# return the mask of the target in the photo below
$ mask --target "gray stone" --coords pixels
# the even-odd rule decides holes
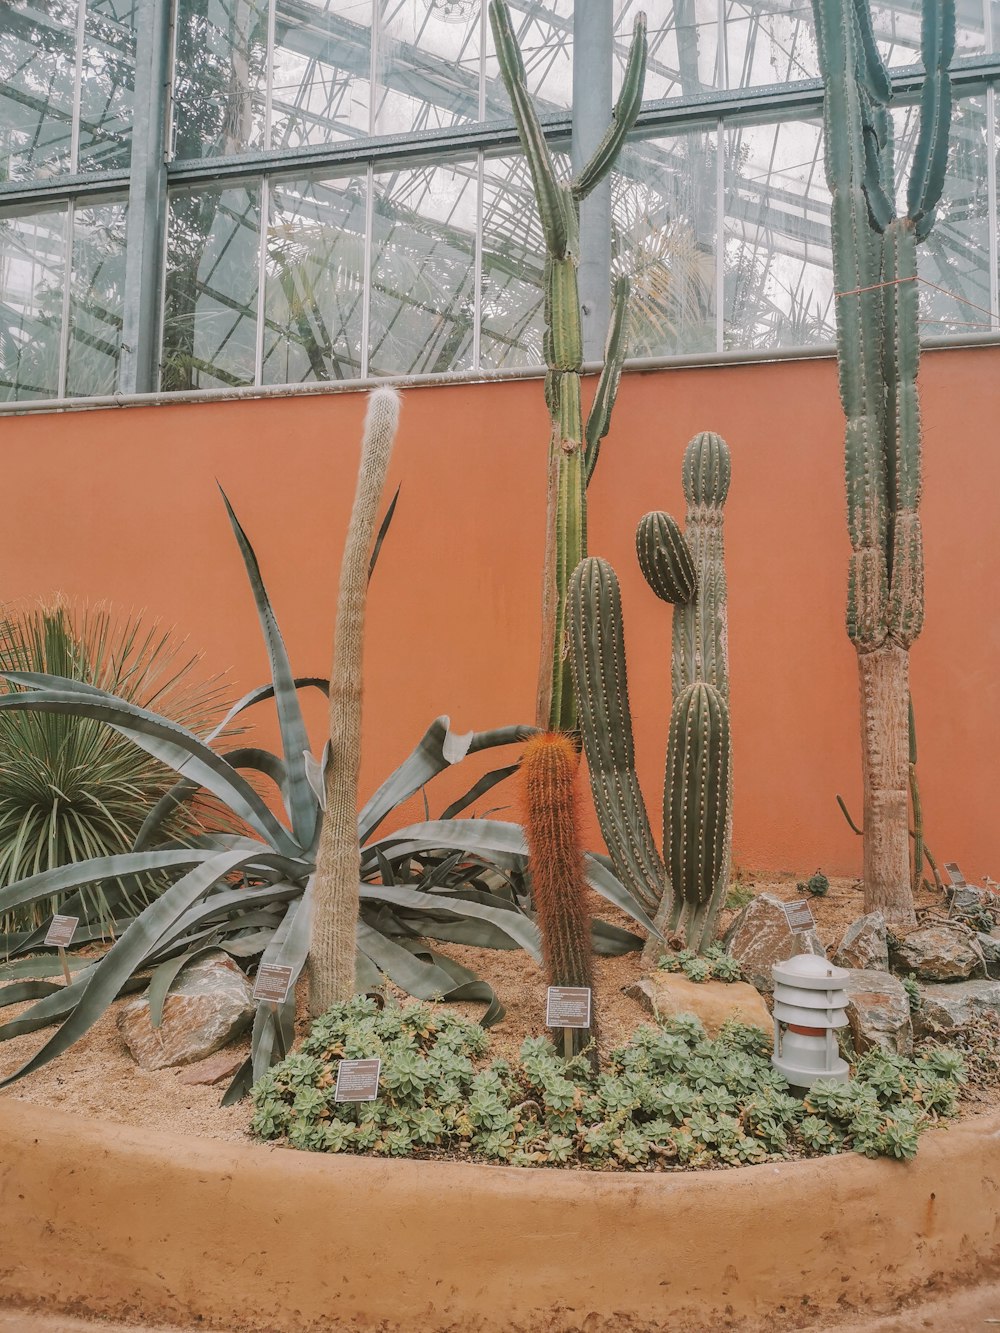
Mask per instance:
[[[975,1019],[984,1017],[995,1024],[1000,1018],[1000,979],[982,979],[946,984],[921,986],[922,1003],[913,1018],[918,1035],[942,1037],[949,1036]]]
[[[887,972],[878,970],[852,970],[845,984],[849,999],[847,1013],[854,1049],[859,1055],[876,1046],[899,1054],[908,1055],[912,1052],[913,1030],[908,996],[901,982]]]
[[[914,973],[918,980],[932,982],[965,980],[975,973],[981,974],[985,971],[983,956],[973,931],[967,926],[957,921],[939,921],[923,926],[919,926],[895,937],[890,948],[890,959],[894,970],[907,974]]]
[[[1000,927],[987,934],[982,932],[977,933],[977,941],[982,952],[987,977],[993,979],[1000,979]]]
[[[976,917],[986,914],[991,914],[1000,907],[997,896],[988,889],[968,884],[952,887],[946,891],[951,911],[959,917]]]
[[[737,916],[725,937],[725,948],[740,964],[746,977],[759,991],[769,994],[773,991],[771,966],[798,954],[812,953],[826,958],[825,950],[814,930],[793,933],[788,926],[782,901],[771,894],[759,894]]]
[[[164,1004],[161,1025],[155,1029],[151,1026],[148,999],[143,997],[126,1004],[119,1013],[118,1026],[130,1053],[140,1067],[149,1070],[195,1063],[219,1050],[248,1027],[255,1012],[251,985],[242,971],[226,953],[216,951],[194,961],[182,970]]]
[[[847,968],[888,972],[889,964],[886,921],[879,910],[858,918],[848,927],[832,959],[835,964]]]

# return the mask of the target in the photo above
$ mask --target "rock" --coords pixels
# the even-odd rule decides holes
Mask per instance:
[[[981,932],[977,933],[977,941],[982,952],[987,977],[993,979],[1000,979],[1000,929],[995,929],[988,934]]]
[[[197,1062],[218,1050],[246,1029],[252,1020],[255,1008],[250,984],[242,971],[225,953],[217,951],[198,959],[182,970],[164,1004],[162,1023],[156,1030],[150,1024],[148,998],[136,999],[124,1006],[118,1016],[118,1027],[131,1054],[141,1068],[149,1070]]]
[[[177,1081],[185,1085],[199,1085],[210,1086],[221,1082],[233,1076],[242,1064],[245,1058],[243,1054],[235,1054],[223,1051],[184,1069],[178,1076]]]
[[[889,964],[886,921],[879,910],[859,918],[848,927],[832,959],[835,964],[847,968],[888,972]]]
[[[992,914],[1000,908],[1000,901],[991,890],[968,884],[962,884],[946,890],[950,911],[960,917],[978,917]]]
[[[1000,1019],[1000,981],[991,978],[953,983],[921,986],[922,1003],[913,1019],[919,1036],[947,1037],[976,1018],[984,1017],[994,1024]]]
[[[866,969],[851,971],[845,985],[849,998],[847,1013],[854,1049],[859,1055],[876,1046],[906,1056],[912,1052],[913,1030],[908,996],[901,982],[886,971]]]
[[[983,955],[973,932],[968,926],[956,921],[941,921],[911,929],[895,938],[890,948],[890,960],[895,971],[906,973],[914,973],[918,980],[932,982],[965,980],[977,972],[981,975],[985,969]]]
[[[636,1000],[657,1017],[665,1018],[684,1013],[693,1013],[701,1020],[709,1036],[715,1037],[726,1021],[731,1019],[746,1025],[758,1027],[769,1035],[773,1035],[773,1021],[762,995],[752,986],[744,982],[729,983],[717,981],[695,983],[682,974],[658,971],[627,988],[625,993]]]
[[[761,992],[769,995],[773,989],[771,966],[801,953],[812,953],[825,957],[825,951],[814,929],[794,934],[788,926],[782,901],[771,894],[759,894],[739,913],[726,935],[725,944],[728,951],[740,964],[749,981]]]

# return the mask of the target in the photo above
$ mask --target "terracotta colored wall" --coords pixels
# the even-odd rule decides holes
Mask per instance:
[[[861,850],[833,802],[838,790],[859,810],[860,776],[854,653],[843,630],[847,544],[841,458],[842,425],[832,360],[628,375],[591,491],[591,550],[611,558],[622,578],[639,761],[649,799],[658,812],[668,706],[669,615],[640,579],[632,547],[635,522],[650,507],[683,512],[679,467],[684,443],[699,428],[723,432],[733,451],[733,483],[727,516],[736,779],[735,842],[738,862],[752,868],[856,872]],[[213,669],[229,668],[239,689],[266,678],[251,600],[214,482],[224,483],[257,549],[297,672],[327,671],[339,557],[353,486],[364,397],[345,395],[19,417],[0,421],[6,506],[0,532],[0,597],[7,600],[56,592],[148,609],[185,632]],[[366,667],[365,792],[402,758],[434,715],[447,712],[462,730],[530,719],[533,705],[544,494],[546,418],[538,381],[411,390],[406,395],[393,479],[403,482],[399,510],[372,587]],[[993,425],[1000,412],[1000,350],[928,353],[922,369],[926,468],[927,626],[912,656],[927,837],[938,858],[959,860],[967,874],[1000,873],[994,782],[997,744],[1000,550],[994,523],[1000,466]]]

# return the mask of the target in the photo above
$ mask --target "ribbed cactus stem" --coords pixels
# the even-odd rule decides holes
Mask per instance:
[[[673,648],[672,671],[674,697],[698,680],[714,685],[728,700],[729,688],[728,655],[728,608],[724,550],[723,510],[730,484],[731,470],[730,451],[721,436],[705,431],[694,437],[686,448],[682,468],[682,480],[687,506],[684,537],[694,566],[696,589],[693,598],[675,605],[673,617]]]
[[[676,698],[671,716],[664,794],[665,818],[668,826],[667,866],[676,902],[671,926],[683,928],[689,948],[701,950],[711,942],[715,919],[729,883],[726,859],[729,831],[730,734],[728,705],[718,688],[699,682],[684,689]]]
[[[577,783],[579,758],[571,739],[560,733],[547,733],[534,737],[525,747],[520,770],[523,822],[528,848],[533,900],[542,940],[543,962],[548,986],[593,988],[591,921],[586,902],[586,886]],[[574,1055],[590,1042],[594,1029],[566,1029],[565,1042]]]
[[[398,424],[400,401],[396,390],[379,387],[370,396],[365,420],[357,485],[341,566],[330,693],[330,757],[324,777],[326,807],[321,828],[314,888],[314,908],[310,953],[310,1012],[316,1017],[335,1003],[347,1000],[355,993],[356,935],[359,903],[360,861],[357,821],[362,716],[363,648],[369,561],[378,512]]]
[[[865,912],[881,909],[892,924],[907,925],[915,920],[908,870],[906,730],[907,651],[922,630],[924,602],[922,537],[919,518],[921,429],[917,388],[919,340],[916,244],[929,234],[945,180],[951,100],[949,69],[955,43],[955,0],[922,0],[921,48],[925,77],[904,218],[896,216],[890,80],[877,49],[868,0],[813,0],[825,99],[824,113],[826,174],[832,197],[831,230],[837,309],[839,380],[845,418],[845,469],[851,554],[848,579],[847,630],[859,656],[865,800]]]

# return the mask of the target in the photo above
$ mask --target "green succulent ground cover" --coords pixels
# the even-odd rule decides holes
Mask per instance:
[[[658,969],[673,973],[681,972],[691,981],[701,983],[715,980],[730,983],[742,981],[745,977],[739,962],[720,945],[711,945],[702,956],[691,950],[683,950],[662,955],[657,964]]]
[[[480,1026],[431,1005],[399,1006],[358,997],[317,1019],[299,1050],[274,1067],[254,1086],[253,1134],[304,1150],[402,1157],[457,1157],[491,1163],[652,1170],[738,1165],[853,1150],[869,1156],[913,1157],[920,1133],[939,1118],[953,1114],[964,1073],[961,1055],[937,1047],[913,1060],[877,1051],[861,1058],[851,1084],[817,1083],[804,1102],[792,1096],[770,1064],[767,1038],[755,1028],[729,1023],[713,1041],[691,1014],[637,1030],[627,1045],[612,1051],[597,1074],[584,1054],[564,1062],[546,1038],[527,1038],[516,1061],[488,1060],[490,1037]],[[382,1060],[380,1096],[375,1102],[337,1104],[334,1097],[338,1060],[376,1057]]]

